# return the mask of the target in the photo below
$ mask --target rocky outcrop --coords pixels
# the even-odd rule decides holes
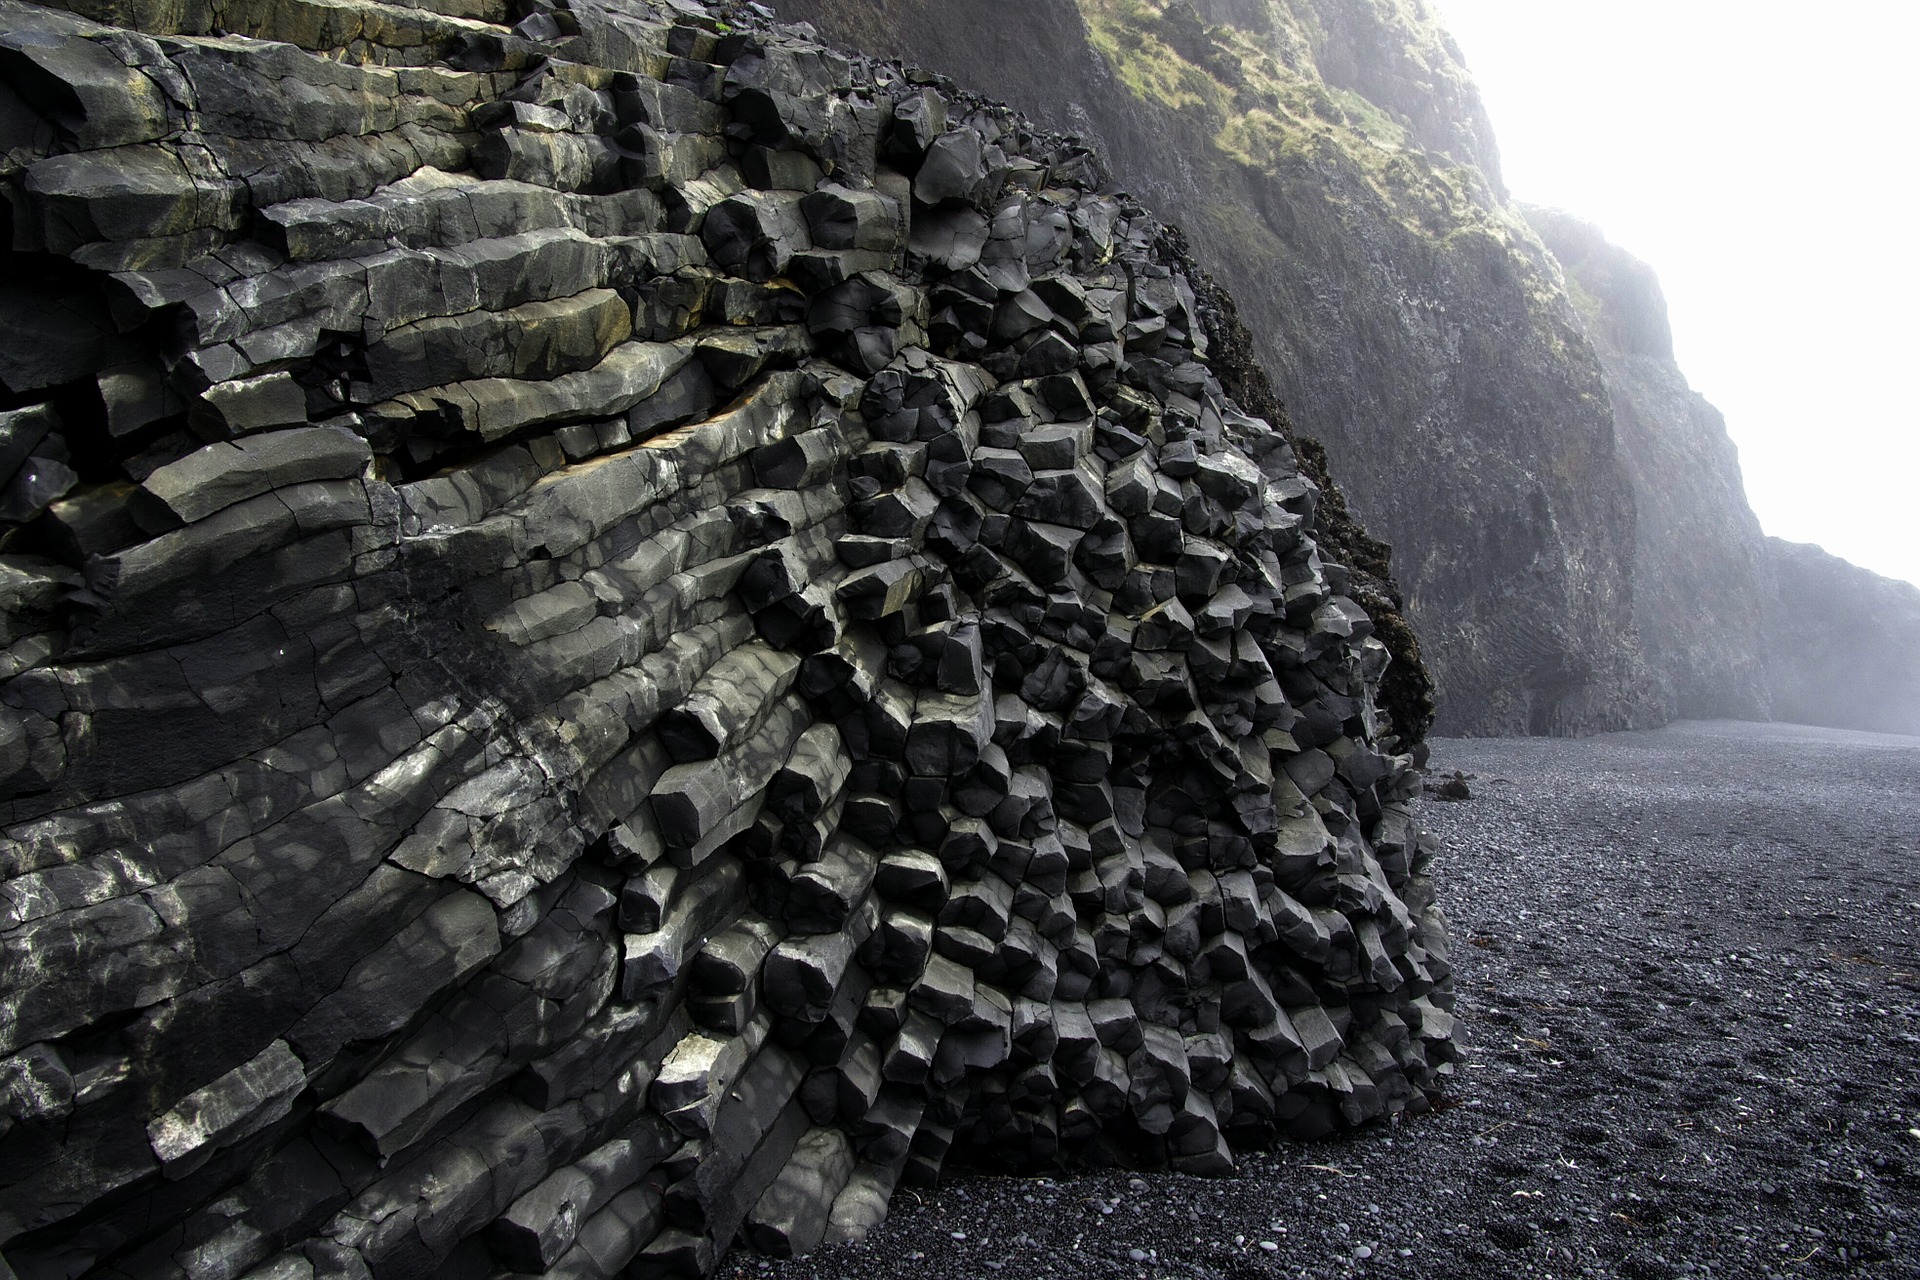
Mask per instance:
[[[1401,550],[1393,568],[1435,679],[1440,729],[1453,733],[1580,732],[1688,717],[1793,718],[1874,728],[1876,689],[1904,689],[1902,624],[1859,622],[1901,592],[1836,567],[1817,588],[1800,561],[1776,594],[1771,563],[1719,413],[1691,390],[1673,359],[1663,300],[1652,271],[1567,214],[1514,206],[1505,195],[1490,127],[1457,49],[1423,0],[980,0],[963,8],[920,0],[783,0],[782,11],[969,80],[1036,115],[1096,138],[1120,178],[1188,232],[1200,264],[1234,282],[1273,388],[1325,448],[1366,524]],[[1838,653],[1857,654],[1851,685],[1838,681]],[[1347,550],[1350,563],[1384,563],[1384,556]]]
[[[1213,336],[1236,332],[1165,228],[1109,186],[1089,152],[1001,109],[690,0],[544,5],[72,0],[71,11],[0,0],[0,176],[6,198],[0,724],[0,1250],[22,1278],[703,1275],[737,1236],[776,1252],[865,1231],[899,1182],[926,1183],[951,1159],[1029,1170],[1077,1160],[1227,1170],[1233,1146],[1419,1109],[1453,1057],[1446,941],[1412,812],[1411,734],[1375,701],[1390,656],[1317,541],[1322,495],[1283,434],[1224,391]]]
[[[1812,546],[1767,537],[1765,547],[1772,585],[1766,600],[1765,620],[1772,706],[1776,720],[1920,736],[1920,588],[1870,572]]]
[[[974,84],[1043,119],[1095,139],[1120,180],[1189,235],[1200,263],[1234,288],[1278,395],[1320,442],[1367,527],[1400,550],[1393,568],[1436,684],[1440,728],[1451,733],[1578,732],[1657,722],[1669,700],[1644,661],[1633,627],[1636,524],[1631,479],[1622,466],[1604,370],[1547,250],[1502,193],[1490,131],[1457,51],[1426,5],[1363,0],[1175,0],[985,0],[962,7],[917,0],[785,0],[782,14],[810,19],[834,39],[858,38]]]

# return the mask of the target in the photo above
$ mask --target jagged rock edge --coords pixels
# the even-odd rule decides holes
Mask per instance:
[[[1117,1160],[1223,1172],[1230,1147],[1420,1108],[1453,1059],[1446,940],[1409,803],[1418,781],[1374,701],[1387,654],[1309,535],[1318,493],[1280,432],[1229,405],[1203,364],[1205,318],[1159,227],[1102,183],[1085,152],[978,104],[951,104],[884,69],[841,63],[743,12],[629,5],[458,16],[371,5],[341,46],[316,7],[144,9],[146,32],[96,30],[53,10],[7,2],[6,58],[39,123],[10,135],[6,179],[18,276],[81,318],[48,341],[54,372],[9,373],[4,719],[7,996],[0,1010],[0,1245],[20,1275],[704,1274],[737,1235],[778,1252],[866,1229],[898,1180],[932,1181],[950,1156],[1027,1168]],[[903,255],[909,213],[958,227]],[[565,54],[629,62],[617,80]],[[1134,543],[1175,563],[1140,572]]]

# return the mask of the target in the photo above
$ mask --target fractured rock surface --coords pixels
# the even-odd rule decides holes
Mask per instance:
[[[1470,735],[1581,734],[1689,718],[1768,718],[1913,732],[1913,630],[1897,584],[1784,552],[1761,536],[1721,414],[1691,389],[1673,357],[1663,298],[1653,272],[1576,218],[1509,200],[1480,95],[1436,5],[1387,0],[968,0],[781,0],[779,9],[835,38],[916,61],[1093,139],[1117,176],[1148,206],[1182,225],[1196,261],[1235,286],[1261,372],[1330,454],[1341,484],[1327,487],[1318,535],[1353,572],[1352,591],[1397,659],[1410,655],[1395,578],[1433,678],[1439,732]],[[1406,729],[1429,695],[1418,663],[1397,660],[1382,696]],[[1389,574],[1383,545],[1341,528],[1339,490],[1398,551]],[[1245,409],[1260,400],[1216,351],[1214,368]],[[1302,437],[1301,464],[1312,470],[1314,447]]]
[[[955,77],[1052,124],[1069,125],[1095,140],[1121,182],[1190,237],[1195,259],[1233,288],[1266,374],[1303,429],[1324,444],[1340,486],[1372,532],[1396,548],[1392,568],[1433,680],[1437,733],[1470,735],[1581,734],[1658,723],[1658,692],[1635,632],[1635,505],[1609,406],[1606,376],[1550,256],[1503,193],[1489,125],[1461,56],[1430,5],[1390,0],[968,0],[784,0],[782,13]],[[1348,541],[1345,564],[1364,570],[1367,548]],[[1383,610],[1369,605],[1385,639],[1396,629]]]
[[[1375,703],[1388,655],[1313,538],[1318,497],[1284,437],[1223,394],[1178,247],[1075,141],[743,14],[674,3],[227,6],[74,0],[70,11],[0,0],[0,141],[11,244],[0,296],[6,670],[0,688],[0,1250],[20,1276],[705,1275],[735,1238],[781,1254],[865,1232],[898,1184],[930,1184],[948,1160],[1015,1168],[1131,1162],[1224,1172],[1234,1146],[1419,1108],[1452,1059],[1450,970],[1401,736]]]

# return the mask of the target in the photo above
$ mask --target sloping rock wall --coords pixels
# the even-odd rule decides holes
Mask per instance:
[[[1283,435],[1221,392],[1200,300],[1175,242],[1078,147],[1006,112],[690,2],[538,5],[74,0],[71,11],[0,0],[0,183],[4,188],[0,762],[0,1251],[23,1278],[703,1275],[737,1236],[776,1252],[865,1231],[899,1181],[930,1182],[949,1158],[1032,1169],[1078,1160],[1227,1170],[1233,1145],[1417,1110],[1452,1058],[1449,971],[1401,737],[1374,698],[1389,657],[1315,541],[1318,493]]]

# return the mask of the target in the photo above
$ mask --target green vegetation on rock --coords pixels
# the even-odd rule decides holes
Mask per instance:
[[[1512,272],[1556,347],[1566,341],[1563,290],[1537,237],[1474,160],[1433,150],[1415,137],[1405,116],[1349,87],[1329,83],[1320,70],[1317,51],[1328,43],[1322,20],[1310,4],[1266,0],[1262,26],[1205,22],[1190,0],[1076,0],[1091,41],[1129,92],[1143,100],[1208,121],[1215,158],[1271,177],[1296,164],[1320,169],[1348,201],[1365,201],[1412,233],[1485,263],[1487,250],[1496,244],[1512,261]],[[1417,69],[1413,88],[1430,94],[1439,80],[1470,86],[1447,37],[1422,4],[1380,0],[1377,11],[1394,25],[1399,52]]]

